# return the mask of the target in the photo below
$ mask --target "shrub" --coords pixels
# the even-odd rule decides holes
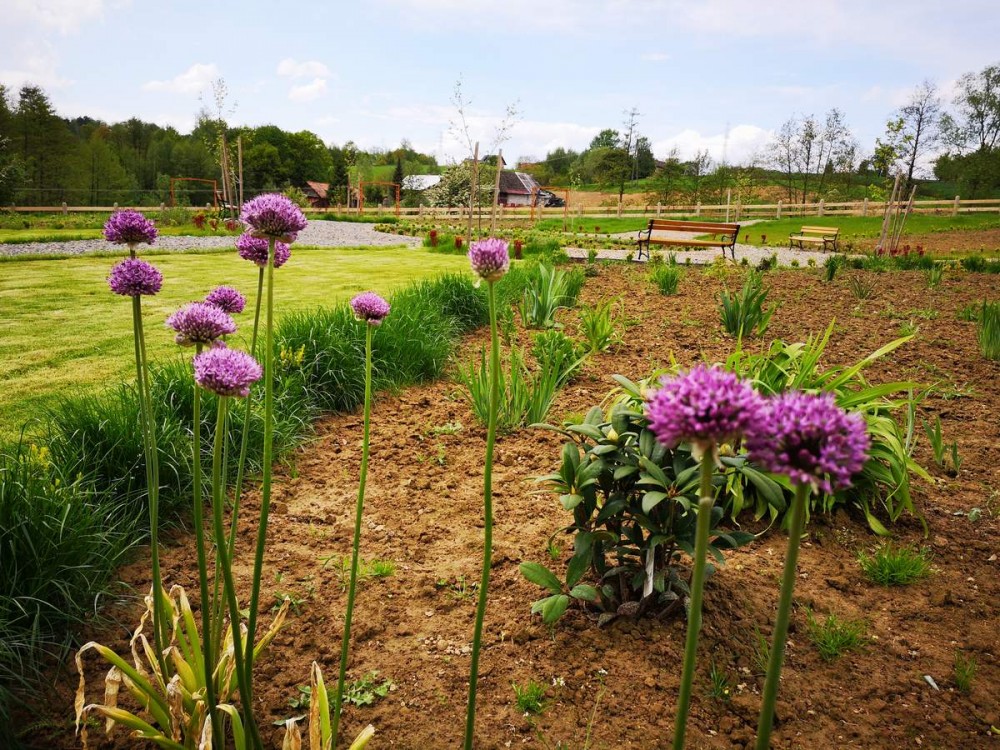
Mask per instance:
[[[976,255],[968,255],[970,256],[963,257],[960,262],[963,269],[969,272],[981,273],[985,271],[987,266],[987,262],[982,256]]]
[[[672,295],[677,293],[678,288],[683,272],[679,267],[673,264],[658,264],[651,269],[649,276],[651,280],[663,295]]]
[[[778,306],[777,302],[769,308],[765,309],[768,290],[764,288],[761,274],[750,271],[739,294],[730,295],[728,288],[719,295],[721,321],[724,329],[731,335],[741,338],[745,336],[764,335],[770,320]]]
[[[589,345],[590,353],[603,352],[620,343],[622,339],[622,313],[621,308],[616,312],[615,305],[621,301],[615,299],[601,301],[595,306],[582,309],[580,313],[580,332]]]
[[[883,543],[870,555],[864,552],[859,553],[858,558],[859,564],[865,576],[875,583],[885,586],[895,586],[907,585],[926,577],[930,573],[929,552],[925,549],[915,549],[903,546],[898,547],[888,543]]]
[[[988,302],[984,301],[978,315],[977,326],[977,337],[981,353],[987,360],[1000,361],[1000,302]]]
[[[538,264],[528,271],[520,310],[522,322],[526,327],[541,328],[550,328],[556,326],[555,315],[557,310],[574,305],[585,278],[580,270],[569,272],[542,264]]]

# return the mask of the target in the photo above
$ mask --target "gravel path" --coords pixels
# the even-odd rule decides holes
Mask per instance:
[[[310,222],[306,229],[299,234],[297,244],[325,247],[385,246],[398,245],[418,246],[423,242],[420,238],[377,232],[371,224],[317,220]],[[54,242],[0,244],[0,255],[12,256],[25,255],[79,254],[110,249],[109,243],[101,239]],[[202,237],[180,236],[162,236],[157,239],[155,246],[158,250],[187,251],[194,249],[234,248],[235,236],[212,236]]]

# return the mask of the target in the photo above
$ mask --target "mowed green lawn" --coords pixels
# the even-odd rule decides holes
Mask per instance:
[[[16,436],[24,422],[42,415],[45,407],[60,397],[116,384],[134,376],[130,300],[111,293],[105,280],[115,258],[83,256],[56,260],[11,261],[0,264],[0,417],[0,444]],[[381,248],[314,248],[293,246],[291,261],[275,272],[275,306],[279,319],[282,313],[335,304],[369,288],[385,295],[415,280],[469,268],[465,257],[429,253],[421,249]],[[143,299],[147,343],[151,360],[177,355],[179,350],[164,324],[166,317],[184,302],[199,300],[219,283],[235,286],[248,297],[248,310],[235,318],[241,330],[234,339],[238,346],[244,334],[248,341],[252,325],[252,303],[258,276],[257,267],[232,253],[156,255],[148,258],[164,275],[162,292]]]

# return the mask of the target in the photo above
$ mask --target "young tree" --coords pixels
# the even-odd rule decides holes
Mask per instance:
[[[602,148],[619,148],[621,145],[621,139],[618,131],[613,129],[608,128],[601,131],[598,135],[593,138],[588,147],[588,150],[594,150]]]
[[[391,181],[402,187],[403,180],[405,175],[403,165],[402,158],[398,156]]]
[[[944,114],[941,125],[949,145],[958,153],[973,151],[987,152],[995,148],[1000,137],[1000,64],[988,66],[978,73],[966,73],[960,78],[954,103],[956,111],[955,115]]]
[[[941,113],[941,101],[934,83],[926,80],[912,92],[909,102],[899,109],[899,117],[902,121],[904,134],[901,157],[906,167],[906,189],[907,193],[912,183],[915,169],[919,160],[936,145],[938,138],[938,126]]]

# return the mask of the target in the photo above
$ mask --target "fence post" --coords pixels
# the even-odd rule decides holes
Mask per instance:
[[[161,212],[165,211],[165,203],[163,202],[161,202],[160,206],[160,210]]]
[[[776,219],[781,219],[783,202],[780,198],[777,203]]]
[[[61,204],[63,216],[64,215],[68,214],[68,207],[66,202],[65,201]]]
[[[818,216],[820,217],[824,216],[825,208],[824,204],[824,200],[820,199],[818,206]]]
[[[960,202],[960,196],[956,195],[953,206],[952,216],[957,216],[959,212]]]
[[[662,206],[660,202],[657,203],[657,208],[656,213],[657,217],[661,217]]]
[[[623,200],[621,196],[619,196],[617,207],[617,215],[620,219],[621,215],[622,217]]]
[[[862,211],[862,216],[865,217],[868,215],[868,211],[869,201],[868,197],[863,198]]]
[[[701,215],[701,205],[700,200],[696,205],[696,209],[695,213],[697,217]]]

